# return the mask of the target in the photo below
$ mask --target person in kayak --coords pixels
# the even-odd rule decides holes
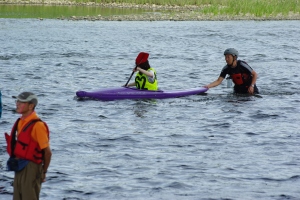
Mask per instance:
[[[129,87],[136,86],[136,88],[144,90],[152,90],[156,91],[158,88],[158,83],[157,79],[156,70],[150,66],[148,59],[149,55],[148,53],[144,52],[140,52],[135,61],[136,66],[133,70],[133,74],[134,72],[138,72],[135,78],[135,82],[130,83],[126,85],[125,86],[125,87]]]
[[[256,94],[260,93],[256,85],[257,76],[258,76],[256,72],[244,61],[240,60],[237,60],[238,56],[238,51],[233,48],[229,48],[224,51],[225,60],[227,64],[224,66],[217,80],[209,84],[204,86],[205,87],[209,89],[210,88],[220,85],[225,78],[227,74],[229,75],[232,80],[234,84],[234,92],[236,93],[245,94],[247,93],[252,94]]]

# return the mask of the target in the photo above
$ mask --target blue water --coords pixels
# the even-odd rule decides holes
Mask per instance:
[[[9,132],[18,115],[14,112],[15,106],[11,96],[16,95],[23,91],[32,91],[38,95],[39,103],[36,110],[41,118],[48,123],[51,131],[51,147],[53,155],[51,164],[47,174],[47,182],[43,184],[41,194],[42,200],[73,199],[81,200],[92,199],[145,199],[149,200],[166,199],[186,200],[213,199],[264,199],[300,199],[300,138],[299,125],[300,111],[299,46],[300,25],[299,21],[260,21],[164,22],[104,22],[44,20],[0,19],[0,71],[3,111],[0,121],[0,132]],[[232,88],[227,88],[226,83],[211,89],[205,94],[165,100],[127,100],[107,102],[90,100],[80,101],[74,98],[76,90],[90,90],[120,86],[126,83],[134,66],[135,58],[140,51],[150,52],[149,63],[157,70],[160,89],[185,89],[206,85],[216,79],[225,63],[223,51],[231,46],[239,50],[241,59],[246,61],[258,74],[257,85],[261,92],[260,96],[237,96],[232,94]],[[5,164],[8,157],[4,137],[0,137],[0,199],[11,199],[13,191],[11,184],[13,180],[13,173],[5,171]]]
[[[0,90],[0,117],[1,119],[2,111],[2,94]]]

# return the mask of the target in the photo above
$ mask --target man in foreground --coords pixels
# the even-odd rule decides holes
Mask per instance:
[[[7,163],[7,167],[9,171],[15,171],[14,183],[13,184],[14,189],[13,198],[15,200],[38,200],[42,182],[45,182],[47,170],[49,166],[52,154],[49,142],[49,130],[47,124],[41,120],[35,112],[35,108],[38,102],[37,96],[30,92],[23,92],[16,97],[16,109],[17,113],[21,114],[21,117],[17,119],[13,127],[10,135],[5,133],[7,144],[7,151],[10,157]]]

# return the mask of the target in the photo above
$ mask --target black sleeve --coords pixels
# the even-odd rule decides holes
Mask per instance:
[[[250,74],[251,74],[253,70],[246,62],[242,61],[238,64],[240,64],[240,66]]]
[[[225,78],[228,73],[228,66],[226,66],[228,65],[224,66],[220,74],[220,78],[221,77]]]

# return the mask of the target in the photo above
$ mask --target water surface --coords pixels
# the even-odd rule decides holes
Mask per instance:
[[[187,199],[191,200],[208,199],[300,199],[299,186],[300,182],[299,87],[299,40],[300,30],[299,21],[259,21],[197,22],[101,22],[18,19],[0,19],[0,38],[1,46],[0,57],[2,102],[4,106],[0,126],[0,132],[8,132],[19,115],[14,112],[15,106],[11,96],[24,91],[31,91],[37,94],[39,98],[38,112],[41,118],[47,122],[51,131],[51,148],[53,152],[53,158],[49,169],[47,182],[43,184],[41,199],[49,200],[58,199]],[[157,70],[160,89],[181,89],[202,86],[216,79],[225,63],[222,51],[230,47],[238,48],[241,60],[245,60],[259,75],[257,84],[261,92],[260,97],[250,96],[237,96],[232,94],[232,88],[227,88],[225,83],[216,88],[210,89],[206,94],[165,100],[127,100],[107,102],[90,100],[80,101],[74,98],[76,90],[90,90],[124,85],[131,73],[137,54],[142,50],[150,53],[149,63]],[[5,163],[8,157],[5,151],[6,146],[4,137],[0,137],[1,152],[0,157],[0,199],[11,199],[13,189],[10,185],[13,179],[13,173],[5,171]]]

